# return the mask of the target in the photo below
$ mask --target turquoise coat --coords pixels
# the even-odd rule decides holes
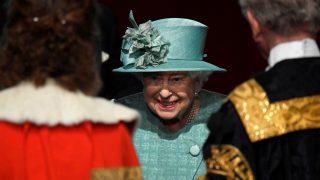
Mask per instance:
[[[206,169],[202,154],[202,147],[208,135],[208,130],[206,125],[210,115],[218,110],[225,96],[217,93],[204,90],[202,90],[199,94],[201,102],[200,111],[194,120],[185,127],[177,132],[173,133],[167,130],[164,125],[160,122],[159,118],[149,110],[143,96],[143,93],[134,94],[123,98],[117,101],[128,106],[134,108],[140,112],[142,116],[142,121],[134,135],[134,143],[142,166],[144,179],[147,180],[192,180],[201,175],[204,175]]]

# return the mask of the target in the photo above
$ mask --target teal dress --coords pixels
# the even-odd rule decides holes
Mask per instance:
[[[134,135],[134,142],[143,171],[144,180],[191,180],[195,179],[199,176],[205,174],[205,163],[202,154],[202,147],[208,135],[208,130],[206,125],[210,115],[218,110],[225,96],[221,94],[204,90],[199,93],[201,103],[200,107],[200,111],[192,122],[177,132],[173,133],[167,130],[164,125],[160,122],[159,118],[149,110],[143,96],[143,93],[134,94],[123,98],[118,101],[123,104],[136,109],[141,113],[142,121]]]

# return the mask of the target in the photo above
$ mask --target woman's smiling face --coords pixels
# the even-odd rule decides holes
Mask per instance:
[[[169,120],[177,118],[182,119],[188,109],[190,109],[194,99],[197,85],[196,81],[191,78],[187,72],[161,72],[157,73],[146,73],[143,75],[144,89],[144,97],[149,108],[155,113],[163,120]]]

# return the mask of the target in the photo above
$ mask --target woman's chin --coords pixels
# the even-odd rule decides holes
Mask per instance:
[[[156,114],[162,119],[168,121],[166,120],[170,121],[171,119],[175,119],[177,118],[179,109],[175,106],[169,109],[165,109],[161,108],[160,107],[159,105],[156,109]]]
[[[158,112],[157,115],[164,121],[171,121],[177,118],[177,115],[175,113],[165,112]]]

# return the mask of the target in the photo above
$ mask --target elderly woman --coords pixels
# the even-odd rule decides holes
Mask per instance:
[[[162,19],[153,22],[149,21],[138,26],[135,22],[131,13],[130,19],[134,27],[127,30],[124,39],[121,59],[125,66],[114,70],[115,72],[132,73],[136,74],[142,81],[144,86],[143,93],[131,95],[118,100],[119,102],[136,109],[142,114],[142,121],[134,136],[134,143],[143,168],[144,179],[148,180],[153,179],[162,179],[167,180],[171,179],[188,180],[194,179],[199,175],[205,172],[205,166],[201,152],[202,146],[207,137],[208,133],[206,126],[207,121],[211,114],[217,111],[225,96],[218,93],[202,90],[203,81],[206,81],[211,72],[220,72],[225,70],[203,61],[203,51],[207,29],[207,26],[193,20],[177,18]]]
[[[30,179],[35,180],[59,180],[74,179],[78,180],[99,179],[138,179],[142,178],[138,157],[131,139],[134,125],[139,118],[138,112],[121,105],[117,105],[104,99],[95,97],[100,83],[96,62],[96,50],[92,40],[94,9],[93,0],[23,0],[11,0],[8,21],[5,30],[5,40],[0,49],[0,84],[5,87],[0,93],[0,135],[1,139],[0,148],[0,180]]]

